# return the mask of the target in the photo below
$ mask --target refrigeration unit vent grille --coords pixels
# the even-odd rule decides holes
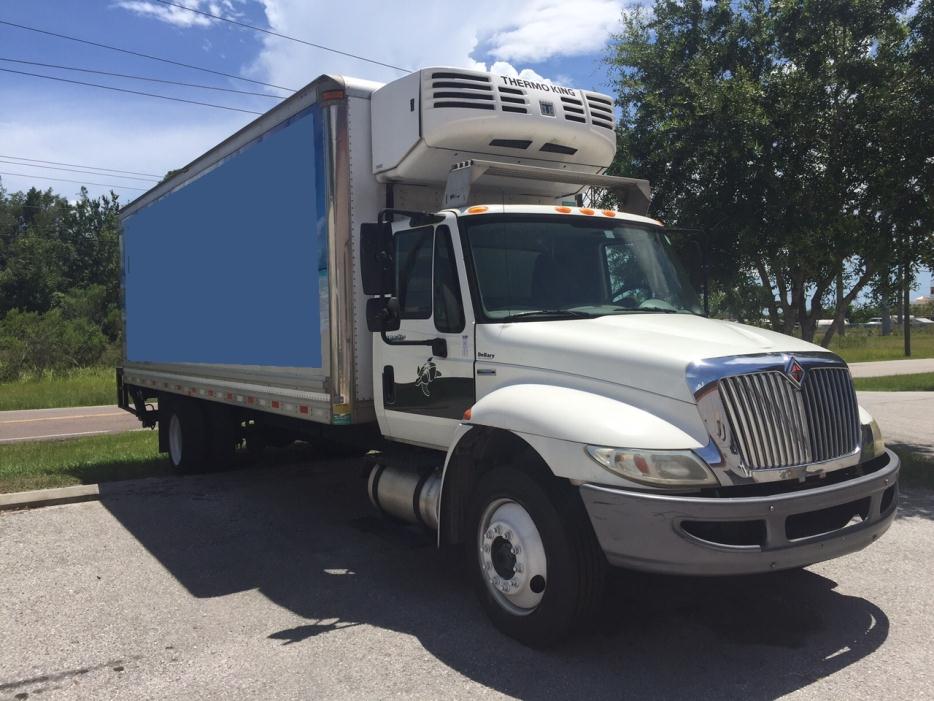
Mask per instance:
[[[432,76],[432,90],[433,108],[459,108],[489,110],[495,110],[494,96],[489,76],[452,72],[434,72]]]
[[[614,118],[612,101],[603,96],[585,92],[585,96],[590,115],[590,121],[593,125],[609,129],[614,129]]]

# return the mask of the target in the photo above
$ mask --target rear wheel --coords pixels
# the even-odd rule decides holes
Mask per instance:
[[[221,404],[209,403],[204,406],[206,425],[209,438],[208,451],[208,462],[213,469],[226,469],[233,463],[237,442],[238,425],[235,419],[236,415],[232,408]]]
[[[200,406],[193,401],[181,399],[169,402],[167,407],[160,409],[160,430],[167,430],[167,444],[170,461],[174,469],[180,473],[190,473],[204,469],[208,456],[208,442],[205,427],[205,420]]]
[[[493,469],[482,478],[475,491],[470,512],[470,533],[473,541],[468,550],[469,562],[481,602],[496,627],[506,634],[532,647],[548,646],[566,636],[572,629],[588,620],[602,600],[606,564],[578,496],[568,484],[555,480],[545,485],[524,471],[511,467]]]

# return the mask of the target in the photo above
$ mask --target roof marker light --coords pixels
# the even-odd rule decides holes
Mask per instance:
[[[604,210],[603,209],[602,214],[608,217],[615,217],[617,213],[613,210]]]
[[[472,214],[478,214],[483,213],[488,211],[488,206],[474,206],[467,209],[465,213]]]
[[[582,208],[579,210],[582,214],[587,215],[594,215],[595,211],[593,209],[587,208]]]
[[[565,206],[556,206],[555,209],[557,212],[566,214],[572,212],[572,208]]]

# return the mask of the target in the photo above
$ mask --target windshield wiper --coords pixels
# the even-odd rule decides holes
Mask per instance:
[[[535,310],[516,313],[505,317],[503,321],[508,321],[521,318],[539,317],[548,318],[560,318],[560,317],[577,319],[578,318],[594,318],[593,314],[588,313],[575,310],[563,309],[545,309],[541,310]]]
[[[623,311],[629,313],[672,313],[676,314],[682,312],[676,309],[671,309],[659,307],[645,307],[641,308],[633,308],[629,309],[623,308],[616,308],[615,311]]]

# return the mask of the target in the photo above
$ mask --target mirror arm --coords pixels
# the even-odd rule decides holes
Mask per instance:
[[[437,338],[417,341],[409,340],[390,339],[387,335],[387,331],[381,331],[380,335],[383,341],[388,345],[405,346],[431,346],[433,355],[437,357],[447,358],[447,346],[446,339],[442,338]]]

